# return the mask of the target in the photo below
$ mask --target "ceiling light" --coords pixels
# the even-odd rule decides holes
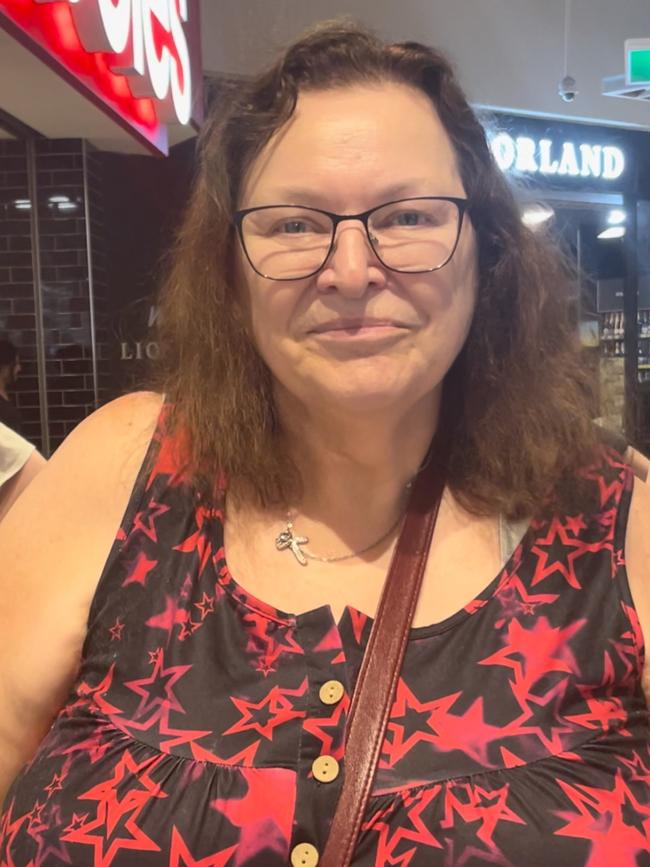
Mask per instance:
[[[527,227],[534,228],[543,224],[550,220],[554,215],[554,211],[551,207],[543,205],[533,205],[522,212],[522,221]]]
[[[71,200],[69,196],[56,194],[58,195],[52,195],[48,197],[48,208],[59,210],[57,211],[61,212],[78,210],[78,204]]]
[[[618,225],[620,226],[613,226],[601,232],[597,237],[598,239],[603,240],[620,239],[624,237],[626,233],[626,227]]]
[[[614,226],[620,225],[626,222],[627,216],[625,211],[618,209],[614,209],[609,212],[608,216],[607,221],[609,225]]]

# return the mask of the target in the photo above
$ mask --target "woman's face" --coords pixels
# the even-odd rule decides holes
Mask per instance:
[[[398,273],[383,266],[373,251],[360,220],[338,225],[335,248],[319,274],[296,281],[272,281],[255,273],[242,252],[239,260],[244,280],[253,336],[259,351],[275,378],[277,397],[290,396],[309,409],[327,408],[343,413],[368,413],[406,407],[436,392],[465,341],[473,314],[477,282],[477,256],[474,229],[466,216],[455,256],[439,271],[418,274]],[[358,213],[394,199],[423,196],[466,197],[452,145],[430,101],[422,92],[400,84],[382,84],[300,94],[293,118],[277,133],[254,162],[244,180],[239,208],[286,204],[316,207],[342,214]]]

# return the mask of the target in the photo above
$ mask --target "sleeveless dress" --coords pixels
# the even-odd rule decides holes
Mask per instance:
[[[204,507],[180,469],[160,421],[91,605],[80,670],[71,693],[31,762],[22,770],[7,794],[0,823],[1,867],[76,865],[99,867],[271,867],[288,864],[315,867],[326,840],[344,774],[346,714],[371,626],[370,618],[350,607],[337,625],[327,606],[294,617],[249,594],[230,574],[224,550],[222,512]],[[596,514],[559,515],[532,524],[503,569],[476,599],[442,622],[412,630],[371,797],[354,860],[355,867],[478,867],[485,864],[506,867],[630,867],[650,865],[650,728],[640,681],[644,652],[642,636],[626,578],[624,543],[633,479],[617,452],[605,447],[601,464],[583,471],[598,492],[600,506]]]

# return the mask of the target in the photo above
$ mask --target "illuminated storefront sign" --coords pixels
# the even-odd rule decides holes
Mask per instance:
[[[618,147],[569,141],[558,143],[548,138],[536,139],[525,136],[514,137],[504,131],[491,137],[490,145],[498,165],[505,172],[514,171],[525,174],[566,177],[612,181],[619,179],[624,173],[626,165],[625,153]]]
[[[198,0],[0,0],[0,24],[50,65],[58,65],[59,71],[96,103],[157,150],[167,152],[167,124],[193,124],[197,129],[201,119],[201,68]]]

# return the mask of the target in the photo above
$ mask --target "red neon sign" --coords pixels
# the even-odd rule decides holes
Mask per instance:
[[[152,150],[166,154],[168,150],[167,123],[191,124],[197,130],[202,118],[202,73],[200,57],[199,0],[0,0],[0,25]]]

